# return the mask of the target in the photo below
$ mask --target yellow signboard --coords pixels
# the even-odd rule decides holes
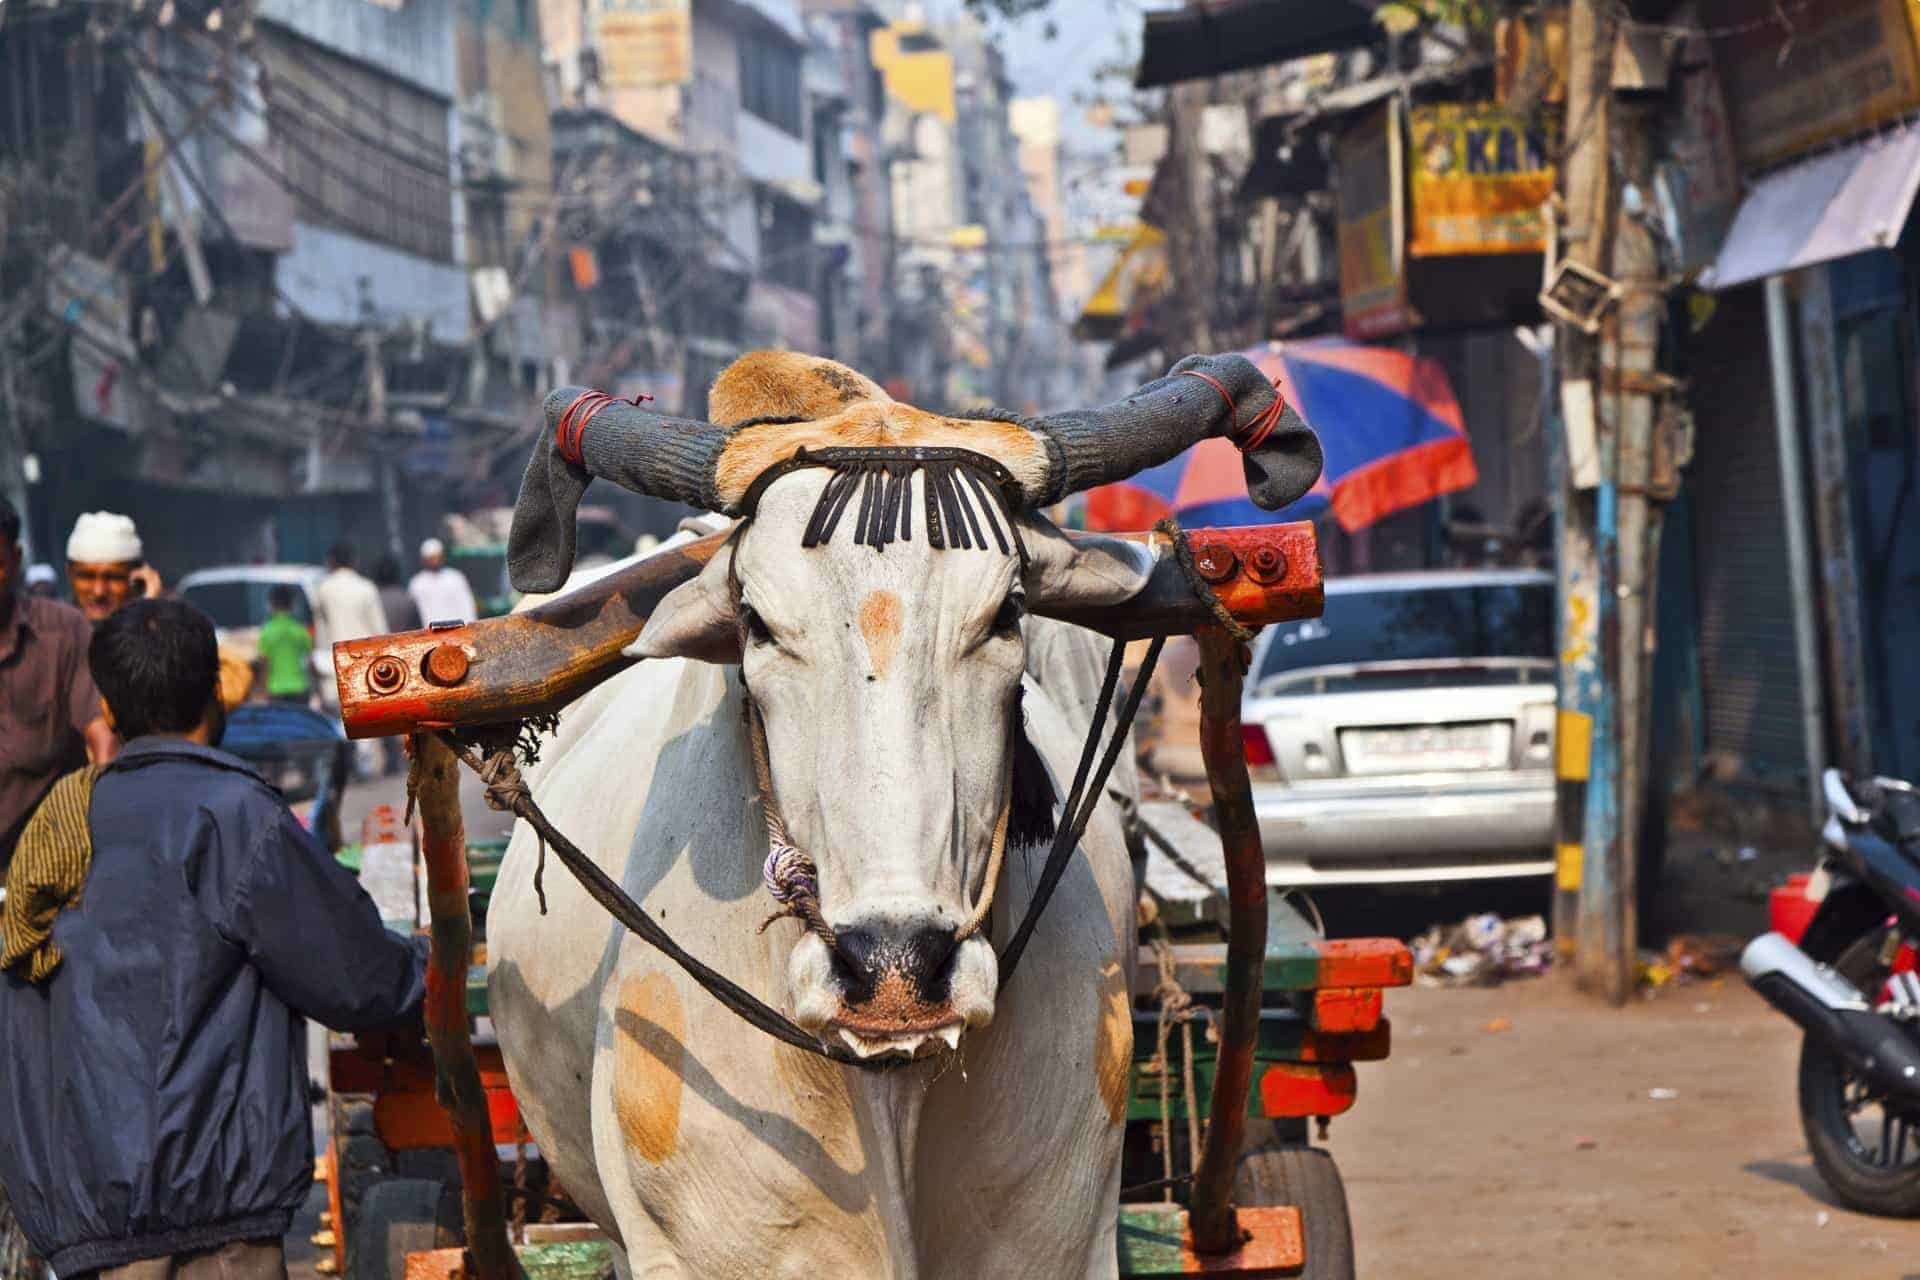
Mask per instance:
[[[600,82],[609,89],[649,88],[690,83],[692,68],[691,10],[689,0],[601,0],[594,18],[596,39],[601,61]]]
[[[1920,55],[1916,55],[1912,0],[1821,0],[1794,8],[1790,36],[1778,24],[1753,22],[1754,5],[1740,0],[1708,0],[1700,6],[1704,24],[1729,32],[1713,42],[1714,58],[1720,72],[1743,169],[1766,168],[1833,139],[1892,120],[1920,106]]]
[[[1401,194],[1404,159],[1398,108],[1389,102],[1343,133],[1336,144],[1336,162],[1341,179],[1337,189],[1337,221],[1343,325],[1347,335],[1366,340],[1411,329],[1417,319],[1408,302],[1400,250],[1404,228],[1404,204]]]
[[[1548,235],[1542,207],[1554,191],[1555,171],[1544,137],[1496,104],[1439,104],[1413,107],[1409,116],[1413,147],[1409,254],[1416,257],[1544,252]]]

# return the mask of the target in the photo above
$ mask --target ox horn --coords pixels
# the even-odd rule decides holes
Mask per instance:
[[[508,569],[512,583],[519,591],[545,593],[559,589],[571,571],[575,552],[575,522],[578,505],[591,479],[597,475],[637,492],[706,509],[718,507],[711,485],[716,460],[724,442],[724,432],[708,423],[660,414],[574,386],[556,389],[544,403],[547,430],[538,434],[515,507],[508,540]]]
[[[1205,438],[1230,435],[1260,421],[1279,395],[1270,380],[1245,356],[1233,355],[1188,355],[1165,376],[1120,401],[1100,408],[1052,414],[1024,423],[1048,440],[1055,467],[1046,504],[1100,485],[1122,480],[1172,458]],[[1263,510],[1278,510],[1304,496],[1318,479],[1324,462],[1320,441],[1289,404],[1256,447],[1241,453],[1250,498]]]

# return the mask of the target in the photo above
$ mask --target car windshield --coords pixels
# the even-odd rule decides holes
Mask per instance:
[[[182,597],[209,616],[217,628],[234,629],[260,626],[269,615],[268,593],[277,584],[258,580],[228,580],[186,584],[181,589]],[[292,617],[303,623],[311,623],[311,614],[305,592],[296,584],[286,584],[293,589]]]
[[[1260,681],[1319,668],[1377,663],[1488,659],[1535,659],[1550,662],[1553,656],[1553,587],[1543,581],[1328,592],[1323,616],[1277,627],[1261,664]]]

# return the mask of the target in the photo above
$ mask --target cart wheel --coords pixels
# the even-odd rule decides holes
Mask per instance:
[[[1243,1152],[1234,1182],[1235,1201],[1250,1206],[1294,1205],[1300,1210],[1306,1252],[1301,1280],[1355,1280],[1355,1267],[1352,1234],[1343,1182],[1331,1154],[1321,1149],[1269,1140]]]
[[[445,1184],[435,1180],[394,1178],[376,1183],[365,1191],[347,1240],[347,1265],[343,1280],[403,1280],[407,1255],[453,1243],[453,1235],[445,1223],[450,1201]]]
[[[350,1242],[352,1226],[360,1212],[363,1196],[373,1185],[392,1176],[392,1156],[376,1131],[372,1095],[338,1093],[329,1097],[329,1114],[332,1144],[336,1166],[334,1171],[342,1221],[336,1223],[335,1228],[343,1242]]]

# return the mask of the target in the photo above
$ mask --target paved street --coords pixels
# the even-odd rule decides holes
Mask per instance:
[[[1837,1207],[1812,1169],[1799,1128],[1793,1088],[1799,1036],[1737,979],[1668,989],[1617,1012],[1603,1013],[1563,975],[1474,990],[1409,989],[1387,997],[1395,1044],[1389,1061],[1361,1066],[1356,1110],[1334,1122],[1330,1140],[1350,1193],[1361,1277],[1421,1276],[1437,1280],[1554,1275],[1558,1280],[1611,1277],[1900,1277],[1920,1275],[1920,1224],[1863,1217]],[[1670,1100],[1649,1097],[1655,1089],[1676,1091]]]

